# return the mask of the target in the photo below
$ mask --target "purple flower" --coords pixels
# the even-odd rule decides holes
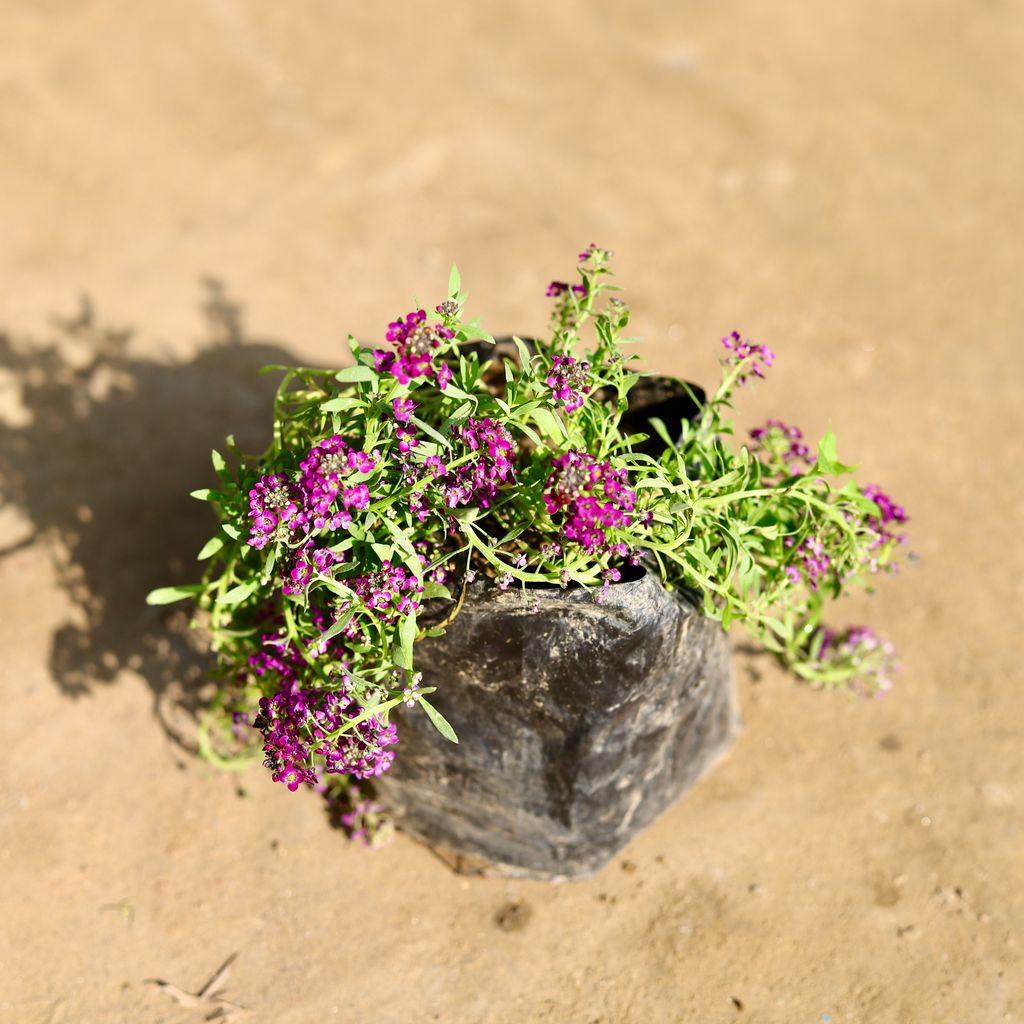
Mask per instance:
[[[454,428],[452,438],[456,445],[475,455],[472,459],[454,467],[438,477],[445,503],[450,508],[473,506],[488,509],[496,498],[500,487],[515,480],[515,443],[505,426],[494,419],[469,417],[464,423]],[[452,460],[457,461],[461,456],[456,447]],[[435,464],[431,464],[432,471],[436,471]]]
[[[593,555],[604,551],[625,555],[629,549],[621,542],[614,544],[609,541],[606,530],[627,527],[633,521],[629,513],[635,508],[636,494],[629,487],[626,469],[614,469],[608,461],[600,462],[586,452],[570,451],[553,459],[544,497],[547,510],[560,524],[565,539],[577,543]]]
[[[343,666],[339,687],[335,689],[303,687],[302,680],[310,671],[302,655],[281,634],[264,634],[262,648],[249,658],[249,666],[254,675],[276,688],[273,696],[261,698],[253,727],[263,734],[265,763],[272,771],[273,781],[285,783],[293,793],[302,784],[317,785],[319,765],[328,773],[348,774],[360,779],[378,775],[389,768],[395,754],[387,749],[398,741],[394,725],[385,725],[374,715],[341,736],[330,736],[365,710],[352,696]],[[333,655],[338,658],[342,652],[335,639]],[[314,616],[320,625],[327,626],[324,616]]]
[[[305,496],[301,488],[291,483],[284,474],[264,475],[249,492],[251,531],[248,544],[259,551],[271,541],[290,541],[293,534],[305,524],[300,513],[305,501]]]
[[[786,567],[784,571],[788,579],[795,584],[804,581],[812,591],[816,591],[832,565],[832,559],[821,540],[815,537],[805,538],[798,546],[794,537],[787,537],[784,541],[785,547],[792,549],[796,563]]]
[[[393,841],[395,834],[394,824],[380,804],[367,798],[362,798],[359,789],[353,785],[350,789],[348,795],[351,802],[349,809],[341,813],[338,818],[339,823],[345,830],[349,838],[371,849],[378,849]]]
[[[451,381],[454,375],[452,370],[447,363],[442,362],[437,365],[435,372],[435,381],[439,390],[444,390]]]
[[[763,426],[750,430],[750,436],[755,443],[751,447],[751,452],[761,458],[769,470],[783,472],[791,476],[804,475],[814,463],[809,447],[803,442],[803,435],[800,429],[775,419],[768,419]]]
[[[396,427],[396,436],[398,440],[398,446],[399,450],[402,454],[406,454],[413,448],[418,446],[419,442],[419,438],[415,429],[405,425],[401,424]]]
[[[377,371],[389,373],[402,383],[418,378],[435,379],[439,387],[443,389],[451,378],[451,370],[442,364],[435,366],[433,359],[434,353],[444,342],[455,338],[454,330],[439,323],[427,321],[427,313],[423,310],[415,310],[388,324],[387,340],[395,345],[396,350],[393,354],[381,349],[374,352],[374,366]]]
[[[877,635],[870,627],[857,625],[849,627],[840,633],[826,628],[819,629],[812,640],[810,646],[812,653],[817,647],[817,659],[823,667],[842,667],[852,672],[855,677],[852,688],[859,695],[880,698],[892,689],[893,684],[892,677],[899,668],[893,644]]]
[[[418,610],[421,606],[422,586],[416,576],[401,566],[395,566],[389,561],[384,561],[376,572],[344,581],[381,620],[389,623],[397,621],[398,617]]]
[[[316,443],[306,458],[300,464],[302,486],[307,494],[309,516],[315,528],[333,530],[350,523],[352,519],[351,509],[365,509],[369,504],[369,490],[365,483],[348,485],[347,478],[350,474],[372,472],[377,466],[377,453],[368,453],[352,450],[340,435],[334,435]],[[334,504],[340,496],[342,500],[340,509]]]
[[[876,485],[868,485],[863,490],[863,496],[874,502],[878,509],[878,515],[867,514],[863,519],[864,525],[874,532],[875,536],[870,545],[869,570],[875,572],[884,569],[891,572],[896,570],[896,565],[892,560],[893,548],[906,542],[908,535],[895,529],[908,521],[908,517],[903,507],[895,503],[889,495]]]
[[[545,382],[551,390],[554,397],[563,402],[566,411],[571,413],[582,406],[590,390],[587,384],[590,367],[586,361],[578,361],[571,356],[555,355],[552,369]]]
[[[585,296],[587,292],[587,288],[585,283],[573,284],[571,285],[566,282],[558,281],[552,281],[549,285],[546,291],[547,297],[560,297],[570,292],[581,298]]]
[[[310,540],[304,547],[295,553],[291,562],[282,568],[282,591],[286,594],[299,594],[305,591],[315,574],[327,575],[332,567],[342,562],[344,558],[325,548],[317,549]]]
[[[295,679],[283,679],[281,688],[271,697],[261,698],[255,726],[264,736],[265,765],[272,770],[272,781],[284,783],[294,793],[302,784],[317,785],[317,766],[321,762],[326,773],[351,775],[359,780],[380,775],[390,767],[394,754],[389,748],[397,742],[397,732],[393,724],[385,725],[374,715],[340,736],[331,736],[365,711],[349,694],[347,689],[302,688]]]
[[[764,345],[757,345],[741,337],[740,332],[733,331],[730,335],[722,339],[722,345],[732,353],[726,360],[734,366],[742,366],[743,370],[736,379],[742,386],[753,376],[764,379],[766,369],[773,365],[775,357],[774,353]]]
[[[412,414],[418,406],[410,399],[397,398],[392,401],[394,419],[399,423],[405,424],[410,422]]]

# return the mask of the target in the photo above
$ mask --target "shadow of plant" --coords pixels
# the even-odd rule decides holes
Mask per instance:
[[[215,526],[209,507],[189,497],[189,490],[216,483],[208,453],[232,432],[243,451],[261,451],[270,439],[272,399],[278,377],[258,373],[267,363],[295,363],[294,356],[274,342],[248,335],[241,310],[216,279],[207,278],[201,307],[206,329],[197,354],[186,362],[162,361],[132,354],[132,331],[103,324],[87,297],[73,319],[55,319],[45,337],[17,337],[0,332],[0,361],[6,393],[0,425],[0,494],[32,523],[31,536],[0,549],[0,558],[38,541],[52,550],[59,580],[77,611],[53,636],[49,667],[61,691],[74,698],[112,681],[126,668],[141,674],[152,690],[154,711],[163,728],[183,746],[194,750],[189,725],[204,705],[208,659],[188,626],[188,612],[181,608],[152,608],[145,605],[147,591],[164,584],[197,581],[202,569],[194,557]]]

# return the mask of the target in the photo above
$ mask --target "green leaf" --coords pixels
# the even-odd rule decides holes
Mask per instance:
[[[230,605],[239,604],[255,592],[259,584],[257,579],[252,579],[231,588],[219,598],[219,603],[226,605]]]
[[[211,452],[211,460],[216,473],[220,480],[224,483],[230,485],[232,478],[225,459],[215,448]]]
[[[452,727],[440,712],[424,698],[420,697],[418,703],[423,707],[431,721],[440,734],[451,742],[457,744],[459,741],[455,732]]]
[[[410,416],[411,420],[418,428],[438,442],[447,450],[451,447],[449,440],[427,423],[415,416]]]
[[[818,447],[819,455],[831,462],[838,461],[836,439],[833,431],[831,425],[824,436],[820,441]]]
[[[457,298],[461,287],[461,276],[457,266],[453,264],[450,272],[448,284],[448,296],[454,299]]]
[[[463,325],[462,332],[468,340],[477,339],[492,343],[494,343],[494,339],[492,335],[479,326],[479,320],[475,318],[472,322]]]
[[[204,588],[200,583],[190,585],[170,586],[155,589],[147,595],[146,600],[147,605],[164,605],[176,602],[193,596],[201,592]]]
[[[320,638],[321,642],[325,642],[331,639],[344,629],[354,614],[355,607],[349,609],[340,617],[326,630],[322,633]]]
[[[519,355],[521,368],[528,370],[532,362],[532,357],[525,343],[518,336],[513,336],[513,342]]]
[[[816,464],[816,468],[819,472],[830,475],[844,475],[855,471],[857,467],[841,463],[838,458],[836,440],[831,425],[818,445],[818,452]]]
[[[463,399],[469,399],[475,408],[479,402],[479,396],[468,393],[453,383],[447,383],[445,390],[446,397],[455,397]]]
[[[378,379],[378,375],[372,367],[360,364],[353,366],[344,368],[335,375],[335,379],[342,382],[374,381]]]
[[[392,663],[399,668],[408,672],[412,672],[412,661],[411,657],[407,655],[403,647],[399,642],[395,641],[390,646],[390,654]]]
[[[203,547],[197,557],[197,560],[201,561],[206,559],[217,553],[223,547],[224,543],[223,539],[219,536],[214,536]]]
[[[241,532],[234,526],[225,522],[222,526],[223,531],[231,538],[236,540],[240,538]]]
[[[407,663],[407,667],[411,668],[413,661],[413,647],[417,634],[416,613],[413,612],[403,618],[400,624],[399,630],[400,640],[402,651]]]
[[[343,395],[322,402],[319,408],[322,413],[327,413],[340,412],[353,407],[359,403],[349,395]]]
[[[397,697],[367,708],[355,718],[346,721],[341,728],[341,733],[351,732],[355,727],[373,717],[378,717],[385,721],[390,710],[402,702],[402,697]]]
[[[548,409],[540,406],[531,411],[531,416],[543,433],[550,438],[560,440],[566,437],[565,429],[561,420]]]
[[[190,496],[203,501],[219,501],[223,499],[224,495],[216,491],[209,488],[202,488],[190,492]]]
[[[380,562],[393,561],[395,554],[395,546],[376,542],[371,544],[371,547]],[[390,520],[384,519],[386,525],[390,523]]]
[[[430,581],[425,581],[422,595],[425,600],[437,598],[452,599],[451,591],[444,585]]]

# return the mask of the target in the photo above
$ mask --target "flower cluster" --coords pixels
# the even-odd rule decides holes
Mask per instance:
[[[389,844],[395,837],[395,824],[382,804],[363,795],[359,787],[352,784],[346,794],[347,807],[338,809],[336,818],[337,822],[346,832],[350,839],[372,849],[378,849]]]
[[[367,474],[377,469],[378,454],[354,450],[337,434],[317,442],[300,464],[302,489],[305,495],[309,521],[318,530],[335,530],[352,522],[353,511],[366,509],[369,505],[369,489],[364,481],[353,483],[348,479],[352,474]],[[334,504],[340,496],[340,507]]]
[[[614,468],[609,461],[599,461],[593,456],[583,451],[569,451],[551,460],[551,470],[545,486],[544,499],[548,513],[560,523],[563,537],[579,545],[591,554],[611,550],[624,558],[629,548],[622,542],[609,542],[606,530],[628,527],[633,520],[629,514],[635,507],[636,493],[628,487],[627,471],[623,468]]]
[[[368,717],[347,731],[339,734],[351,721],[360,717],[365,710],[348,695],[347,689],[303,688],[295,681],[288,681],[273,696],[260,698],[255,726],[264,736],[265,765],[271,769],[273,781],[284,783],[293,792],[303,784],[315,785],[319,782],[312,756],[322,758],[325,772],[333,774],[345,774],[362,779],[380,775],[389,768],[395,753],[388,749],[398,741],[394,724],[385,725],[375,716]]]
[[[877,515],[870,514],[864,517],[864,524],[876,534],[870,545],[869,570],[875,573],[883,568],[893,572],[897,565],[891,560],[894,547],[907,543],[906,533],[893,529],[908,522],[908,517],[903,507],[895,503],[888,494],[876,485],[869,485],[863,489],[864,497],[875,503],[879,510]]]
[[[869,626],[851,626],[839,633],[823,627],[812,642],[812,649],[817,647],[817,660],[824,669],[839,669],[853,675],[855,679],[854,687],[859,696],[881,697],[891,690],[893,685],[892,677],[898,669],[895,650],[892,643],[878,636]]]
[[[426,460],[430,467],[438,476],[445,503],[450,508],[475,506],[486,510],[496,500],[500,487],[515,481],[515,463],[516,445],[507,428],[496,419],[468,417],[464,423],[453,430],[453,437],[470,455],[469,460],[446,469],[438,458]]]
[[[751,447],[751,451],[765,462],[769,469],[783,472],[787,475],[801,475],[809,470],[815,461],[809,447],[803,442],[803,433],[798,427],[789,425],[778,419],[768,419],[763,426],[751,429],[749,434],[754,443]]]
[[[384,622],[395,622],[399,616],[407,615],[421,607],[419,599],[423,589],[416,576],[400,565],[394,565],[385,559],[377,572],[346,580],[347,585],[360,597],[366,607],[370,609]]]
[[[319,781],[314,757],[321,761],[326,772],[364,778],[379,775],[390,766],[394,753],[388,749],[398,741],[394,725],[385,724],[376,716],[369,716],[353,727],[348,724],[363,715],[366,710],[353,699],[344,672],[339,688],[303,687],[302,681],[309,671],[304,658],[287,639],[279,634],[264,634],[262,648],[249,657],[249,667],[254,675],[276,685],[276,692],[260,699],[254,726],[263,736],[265,763],[271,770],[273,781],[284,783],[293,792],[303,784],[316,785]]]
[[[791,564],[786,567],[785,573],[790,582],[796,584],[804,581],[812,591],[816,591],[832,565],[832,559],[823,542],[818,537],[808,537],[798,544],[793,537],[787,537],[784,542],[785,547],[794,549],[793,555],[797,564]]]
[[[423,310],[416,310],[388,324],[387,340],[395,345],[396,351],[376,350],[374,354],[374,365],[377,372],[388,373],[405,385],[416,378],[432,379],[442,391],[451,380],[453,375],[449,366],[442,361],[434,363],[434,352],[445,342],[455,338],[454,330],[439,323],[427,321],[427,313]]]
[[[546,292],[547,297],[557,298],[571,294],[583,299],[587,292],[586,285],[582,283],[576,284],[570,284],[562,281],[552,280],[548,286]]]
[[[741,369],[736,381],[741,385],[747,383],[751,376],[765,378],[765,371],[774,364],[775,354],[763,344],[755,344],[743,338],[738,331],[734,331],[722,339],[722,345],[731,352],[726,361],[731,365]]]
[[[553,358],[552,368],[545,382],[555,398],[562,402],[567,412],[572,412],[582,407],[589,392],[588,381],[590,367],[587,362],[578,360],[571,356],[557,355]]]
[[[328,574],[334,565],[344,562],[344,557],[327,548],[316,548],[313,541],[308,541],[302,548],[295,552],[293,558],[282,569],[282,592],[287,595],[300,594],[305,591],[315,574]]]
[[[272,541],[290,541],[294,533],[305,525],[305,517],[299,513],[305,502],[305,496],[300,488],[290,483],[285,474],[269,474],[261,477],[249,493],[250,536],[247,543],[259,551]]]
[[[610,250],[599,247],[594,243],[590,243],[584,250],[579,253],[577,259],[579,263],[585,263],[593,258],[605,262],[609,260],[614,255]]]

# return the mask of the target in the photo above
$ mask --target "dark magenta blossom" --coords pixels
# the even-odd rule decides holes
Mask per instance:
[[[405,398],[397,398],[392,401],[393,415],[397,423],[409,423],[413,413],[418,406],[411,399]]]
[[[790,476],[802,475],[808,471],[814,463],[814,459],[809,448],[803,441],[803,434],[800,429],[776,419],[768,419],[764,425],[750,430],[750,436],[754,443],[751,447],[751,451],[769,465],[769,468],[783,470]]]
[[[343,562],[345,557],[325,548],[315,548],[313,542],[309,541],[303,548],[296,552],[290,564],[282,570],[282,590],[286,595],[304,593],[315,574],[328,575],[333,567]]]
[[[398,440],[398,446],[399,450],[403,455],[419,445],[419,437],[415,428],[400,423],[396,428],[396,436]]]
[[[826,549],[822,541],[815,537],[805,538],[798,546],[794,537],[787,537],[784,541],[785,547],[793,549],[794,563],[786,567],[785,574],[794,585],[804,581],[812,591],[816,591],[832,565],[832,558]]]
[[[294,678],[285,677],[279,690],[271,697],[261,697],[255,726],[264,736],[265,765],[271,769],[273,781],[284,783],[292,793],[303,784],[318,785],[317,767],[321,762],[326,773],[350,775],[358,779],[379,776],[391,766],[395,754],[389,748],[397,742],[397,731],[394,724],[384,724],[374,715],[339,736],[331,736],[366,710],[350,696],[345,686],[338,690],[322,688],[302,688]]]
[[[415,310],[389,324],[386,339],[395,345],[396,351],[375,350],[374,355],[374,366],[377,371],[389,373],[403,384],[417,378],[434,379],[439,388],[444,389],[452,378],[452,370],[443,362],[435,366],[434,353],[445,342],[455,338],[455,332],[441,323],[429,322],[425,310]]]
[[[811,643],[811,650],[817,649],[817,660],[823,667],[847,665],[856,675],[850,687],[859,695],[880,698],[893,688],[893,676],[899,669],[894,645],[877,634],[869,626],[856,625],[839,632],[824,627],[819,629]]]
[[[571,293],[581,298],[587,294],[587,288],[585,283],[573,284],[571,285],[566,282],[558,281],[552,281],[545,292],[548,297],[559,297]]]
[[[896,564],[891,560],[894,548],[906,542],[908,536],[897,528],[907,522],[909,518],[903,507],[895,503],[889,495],[876,485],[868,485],[863,490],[863,496],[874,502],[878,509],[878,515],[867,514],[862,521],[876,535],[870,546],[869,570],[873,572],[885,569],[891,572],[896,570]]]
[[[307,496],[308,518],[317,530],[335,530],[350,523],[353,511],[369,507],[369,489],[365,482],[355,483],[348,478],[354,474],[371,472],[377,468],[379,457],[376,452],[370,453],[353,450],[339,434],[318,441],[300,464],[302,486]],[[340,496],[341,508],[336,504]]]
[[[258,551],[272,541],[290,541],[294,533],[305,525],[305,518],[302,513],[306,499],[303,489],[291,483],[284,474],[263,475],[249,492],[250,522],[251,532],[247,543]]]
[[[362,600],[366,607],[370,609],[384,622],[395,622],[398,618],[418,610],[421,606],[422,585],[414,574],[401,565],[394,565],[389,561],[383,561],[379,570],[368,575],[348,579],[344,581]]]
[[[475,456],[469,460],[451,468],[438,477],[445,503],[450,508],[474,506],[484,509],[489,508],[496,498],[501,487],[514,481],[516,448],[515,442],[504,425],[494,419],[469,417],[465,422],[452,430],[452,438],[456,448],[452,462],[457,461],[459,447]],[[431,466],[433,472],[438,473],[437,463]]]
[[[581,407],[589,393],[588,380],[590,368],[588,362],[575,360],[572,356],[556,355],[553,359],[553,365],[550,373],[545,381],[555,398],[563,402],[566,412],[572,412]]]
[[[608,461],[600,462],[586,452],[570,451],[552,460],[552,470],[547,480],[544,498],[547,511],[560,523],[564,539],[577,543],[592,554],[608,551],[624,556],[629,552],[626,544],[609,542],[606,530],[627,527],[632,521],[630,514],[635,507],[636,493],[628,487],[628,475],[626,469],[614,469]]]
[[[732,353],[726,360],[736,366],[742,366],[743,370],[736,379],[739,384],[744,384],[752,377],[764,378],[766,369],[773,365],[775,358],[774,353],[764,345],[756,344],[742,338],[738,331],[733,331],[730,335],[722,339],[722,345]]]
[[[379,775],[389,768],[395,754],[387,748],[397,743],[397,732],[393,724],[385,725],[374,715],[337,738],[330,735],[366,710],[350,694],[346,663],[342,662],[341,685],[336,689],[303,687],[300,682],[310,674],[305,657],[281,634],[263,634],[263,647],[249,658],[249,667],[253,674],[277,686],[273,696],[261,698],[253,726],[263,734],[265,763],[271,769],[273,781],[284,783],[293,793],[301,784],[317,785],[319,765],[328,773],[364,778]],[[332,655],[339,660],[343,652],[336,640],[309,651],[310,656],[324,655],[330,645]],[[321,613],[314,617],[321,627],[327,624]]]

